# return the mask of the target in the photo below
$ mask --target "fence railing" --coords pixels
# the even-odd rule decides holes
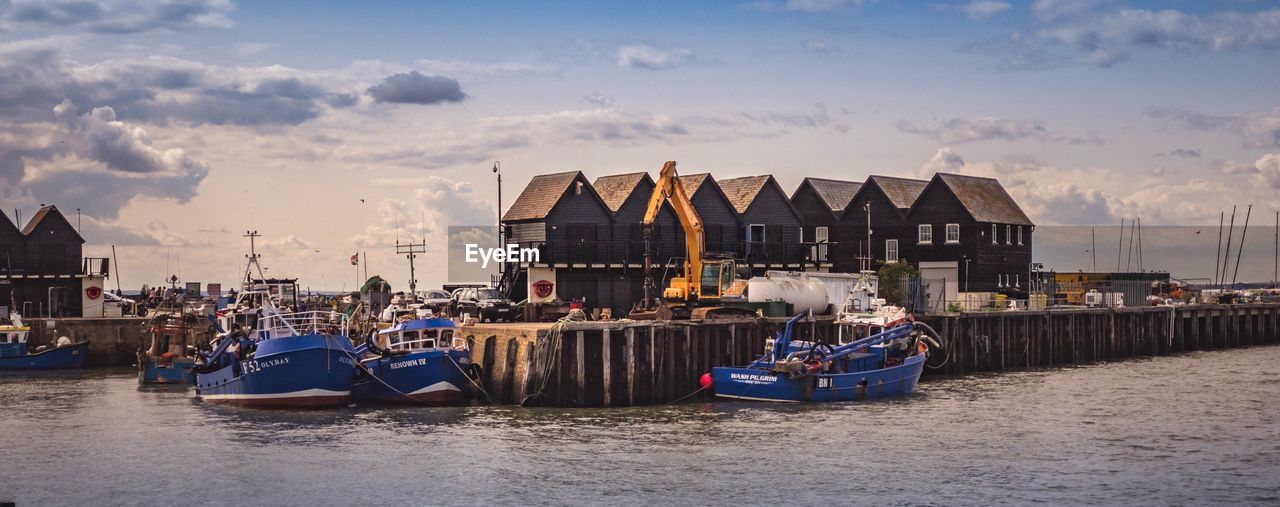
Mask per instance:
[[[258,339],[268,339],[315,334],[339,335],[347,330],[348,316],[340,312],[324,311],[307,311],[301,312],[285,313],[266,315],[259,321],[258,332]]]
[[[642,264],[648,251],[652,262],[660,264],[673,257],[682,257],[686,254],[684,244],[668,241],[650,242],[647,251],[645,241],[544,241],[514,243],[520,249],[537,249],[539,264],[565,263],[594,264]],[[705,245],[707,253],[727,255],[746,263],[782,266],[827,263],[831,253],[825,249],[830,244],[804,243],[756,242],[740,241],[736,242],[709,242]]]

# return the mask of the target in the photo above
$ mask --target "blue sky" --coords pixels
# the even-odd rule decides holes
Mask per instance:
[[[354,250],[368,250],[373,272],[405,279],[391,246],[398,235],[423,235],[440,244],[446,225],[490,223],[497,203],[489,165],[502,159],[507,205],[534,174],[578,168],[593,177],[622,171],[658,169],[663,160],[678,159],[686,172],[711,171],[720,178],[772,172],[790,189],[807,175],[861,180],[870,174],[926,177],[936,170],[998,177],[1041,226],[1109,224],[1141,216],[1145,225],[1211,225],[1222,209],[1252,203],[1262,217],[1280,208],[1280,110],[1275,91],[1280,80],[1280,5],[1274,2],[958,1],[781,0],[736,2],[372,2],[252,3],[223,0],[0,0],[0,208],[33,211],[42,202],[83,209],[90,253],[119,246],[127,285],[162,279],[181,256],[185,279],[228,280],[239,271],[242,229],[260,229],[283,270],[332,290],[350,284],[346,259]],[[421,277],[429,283],[443,282],[443,266]]]

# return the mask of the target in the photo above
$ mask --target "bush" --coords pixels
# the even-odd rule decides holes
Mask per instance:
[[[897,262],[882,263],[877,275],[879,280],[879,297],[883,299],[889,304],[904,307],[908,306],[908,283],[911,278],[918,275],[918,271],[907,263],[905,258]]]

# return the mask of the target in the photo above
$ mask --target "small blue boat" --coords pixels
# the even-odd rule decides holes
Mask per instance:
[[[717,397],[780,402],[864,400],[911,394],[915,389],[930,351],[941,349],[935,333],[922,323],[905,322],[878,333],[841,345],[792,340],[795,324],[805,316],[801,314],[789,319],[783,332],[767,344],[766,353],[746,367],[716,367],[704,382],[704,387],[711,387]]]
[[[192,370],[197,360],[194,355],[195,335],[196,329],[208,326],[199,326],[203,319],[193,314],[187,313],[174,314],[161,312],[154,314],[148,327],[150,342],[148,347],[139,349],[137,353],[138,379],[141,384],[195,384],[195,376]]]
[[[469,380],[467,373],[471,366],[470,354],[465,340],[455,334],[455,325],[452,320],[443,318],[411,319],[379,331],[357,350],[357,356],[363,358],[352,391],[353,400],[375,403],[435,405],[457,403],[469,398]]]
[[[24,325],[20,316],[15,314],[0,323],[0,370],[29,370],[70,369],[83,368],[88,352],[88,341],[72,342],[64,337],[59,339],[55,347],[41,347],[34,353],[29,353],[27,339],[30,328]]]

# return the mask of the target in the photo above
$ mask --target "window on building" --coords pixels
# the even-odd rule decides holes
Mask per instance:
[[[932,235],[932,224],[920,224],[918,227],[918,244],[930,244],[933,242]]]
[[[998,224],[992,224],[991,236],[991,240],[993,245],[998,244]]]
[[[828,250],[829,232],[828,227],[823,226],[821,227],[816,227],[814,240],[816,243],[817,255],[816,257],[818,261],[826,261],[828,256]]]
[[[890,239],[885,241],[885,262],[898,262],[898,241],[895,239]]]
[[[745,231],[746,235],[745,239],[746,243],[745,247],[748,254],[752,253],[753,245],[761,245],[756,250],[762,253],[764,249],[763,244],[765,241],[765,236],[766,226],[762,224],[749,224]]]
[[[1012,227],[1010,224],[1006,224],[1005,232],[1006,240],[1006,245],[1013,245]]]
[[[960,228],[959,224],[946,224],[946,236],[945,241],[949,244],[958,244],[960,241]]]
[[[1023,226],[1020,225],[1017,230],[1017,244],[1020,246],[1024,245],[1023,244]]]

